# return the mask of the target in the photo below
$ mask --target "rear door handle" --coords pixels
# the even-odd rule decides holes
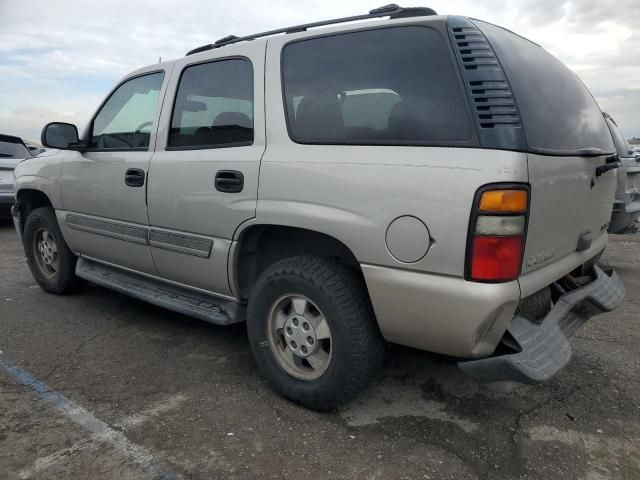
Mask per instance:
[[[216,173],[214,183],[216,190],[225,193],[237,193],[243,191],[244,181],[244,177],[241,172],[232,170],[221,170]]]
[[[145,177],[145,172],[140,169],[131,168],[133,169],[127,169],[125,175],[125,185],[133,187],[140,187],[144,185]]]

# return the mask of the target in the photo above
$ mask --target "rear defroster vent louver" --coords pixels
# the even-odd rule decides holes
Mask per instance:
[[[450,35],[476,121],[482,146],[497,148],[520,149],[524,144],[524,137],[519,113],[508,81],[492,47],[480,30],[466,18],[452,16],[447,20]]]

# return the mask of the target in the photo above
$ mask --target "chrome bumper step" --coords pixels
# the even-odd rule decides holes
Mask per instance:
[[[498,382],[513,381],[523,383],[537,383],[547,381],[568,364],[573,354],[569,339],[585,322],[595,315],[613,310],[622,302],[625,294],[624,284],[616,273],[607,274],[600,267],[595,266],[596,279],[591,282],[560,297],[551,310],[539,324],[521,316],[516,316],[506,329],[522,350],[512,354],[498,355],[482,359],[458,362],[465,373],[482,382]]]

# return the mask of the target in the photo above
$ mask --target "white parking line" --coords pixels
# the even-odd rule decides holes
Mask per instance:
[[[176,409],[188,398],[183,395],[180,394],[168,397],[139,413],[128,416],[118,422],[117,426],[127,429],[132,429],[156,417]]]
[[[159,480],[177,480],[181,477],[160,466],[157,459],[152,452],[145,448],[129,441],[123,433],[113,429],[105,422],[96,417],[84,408],[60,394],[50,389],[45,383],[38,380],[28,372],[18,367],[4,357],[0,355],[0,368],[5,371],[12,377],[23,385],[37,392],[41,398],[54,407],[72,421],[88,431],[91,435],[88,441],[95,440],[106,443],[136,463],[153,478]],[[40,465],[46,465],[48,461],[52,461],[56,454],[40,459]],[[78,450],[79,445],[69,448]]]

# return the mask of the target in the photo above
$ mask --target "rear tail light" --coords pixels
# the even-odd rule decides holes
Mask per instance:
[[[504,282],[516,279],[520,272],[526,232],[529,198],[529,190],[524,186],[520,187],[498,188],[493,186],[479,191],[476,197],[473,214],[471,218],[467,265],[467,276],[469,280],[485,282]]]

